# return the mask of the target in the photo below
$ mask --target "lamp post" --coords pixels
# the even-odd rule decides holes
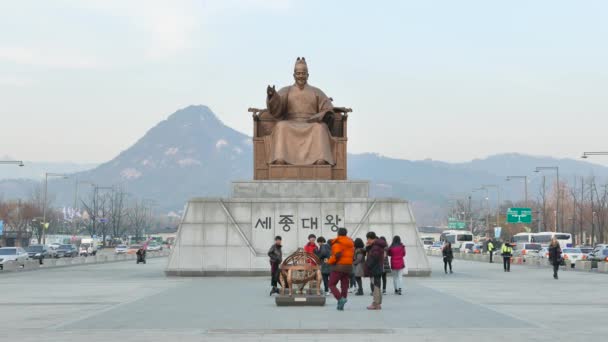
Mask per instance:
[[[48,189],[48,177],[54,177],[67,178],[69,177],[65,174],[59,173],[53,173],[45,172],[45,186],[44,190],[43,207],[43,212],[42,233],[42,244],[46,244],[46,234],[45,232],[48,227],[46,220],[47,199]]]
[[[489,192],[487,188],[485,187],[479,187],[481,188],[476,188],[472,190],[474,192],[482,190],[485,190],[486,193],[484,198],[486,202],[487,207],[486,210],[486,218],[485,222],[486,226],[486,235],[490,236],[489,217]]]
[[[497,192],[497,203],[496,222],[496,227],[500,226],[499,225],[500,207],[501,199],[500,192],[500,188],[498,185],[494,184],[490,184],[486,185],[483,185],[484,188],[496,188]]]
[[[608,152],[584,152],[581,158],[586,159],[591,156],[608,156]]]
[[[523,179],[524,183],[524,202],[527,207],[528,205],[528,189],[527,184],[528,186],[527,176],[508,176],[507,175],[506,180],[509,181],[513,179]]]
[[[559,168],[558,166],[554,166],[548,167],[542,166],[540,167],[536,167],[535,172],[537,173],[543,170],[554,170],[556,173],[557,190],[556,193],[556,221],[555,226],[556,232],[557,230],[558,232],[562,225],[560,221],[558,225],[558,220],[560,212],[560,207],[561,187],[559,181]]]
[[[24,165],[23,161],[10,161],[6,160],[8,161],[0,161],[0,164],[12,164],[20,166],[18,167],[23,167]]]

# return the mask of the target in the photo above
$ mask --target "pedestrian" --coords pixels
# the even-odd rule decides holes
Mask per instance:
[[[384,269],[384,256],[387,245],[385,241],[378,238],[376,234],[372,231],[371,231],[366,234],[367,241],[366,250],[365,275],[371,277],[373,285],[373,300],[371,305],[366,308],[369,310],[381,310],[382,299],[381,284],[381,280]]]
[[[380,239],[384,241],[387,246],[386,248],[385,246],[385,252],[383,262],[382,286],[382,291],[383,295],[386,295],[387,279],[387,274],[391,272],[391,268],[388,253],[388,243],[385,237],[381,235]]]
[[[279,293],[277,285],[279,280],[280,272],[280,265],[282,261],[282,240],[281,236],[275,236],[275,243],[269,248],[268,255],[270,259],[271,271],[271,285],[272,287],[270,292],[270,296],[275,293]]]
[[[553,267],[553,275],[554,279],[558,280],[558,273],[559,267],[562,263],[563,262],[562,255],[562,251],[560,245],[558,241],[555,237],[553,237],[550,243],[549,248],[549,260]]]
[[[304,247],[304,251],[308,253],[308,254],[315,255],[316,250],[317,252],[318,247],[316,243],[316,235],[314,234],[310,234],[308,237],[308,241]],[[314,262],[310,262],[313,263],[314,265]]]
[[[492,239],[488,240],[487,249],[489,253],[489,262],[492,263],[493,263],[493,261],[494,245]]]
[[[321,271],[323,280],[324,288],[324,292],[327,297],[329,294],[329,286],[328,288],[330,272],[330,267],[327,262],[331,255],[331,247],[326,243],[326,239],[322,236],[317,238],[317,242],[319,246],[315,253],[321,262]]]
[[[360,296],[364,294],[362,284],[362,277],[364,277],[365,252],[365,244],[361,238],[356,238],[354,242],[355,254],[353,264],[353,269],[354,267],[353,273],[355,276],[355,280],[357,284],[358,289],[355,295]]]
[[[391,271],[393,278],[394,292],[398,295],[402,295],[403,285],[403,274],[405,267],[405,261],[406,251],[405,247],[401,241],[400,237],[396,235],[393,238],[391,245],[388,250],[388,254],[390,257],[390,261]]]
[[[512,255],[513,251],[512,246],[508,243],[504,243],[502,247],[501,253],[503,258],[503,264],[504,272],[510,272],[511,260]]]
[[[447,269],[449,265],[449,271],[451,275],[453,273],[452,268],[452,261],[454,257],[452,247],[450,242],[446,242],[443,247],[442,250],[443,259],[444,263],[444,270],[446,274],[448,273]]]
[[[337,300],[337,308],[340,312],[344,310],[345,303],[346,305],[349,286],[350,275],[352,272],[352,268],[354,253],[354,243],[352,239],[348,237],[346,228],[338,228],[338,236],[334,239],[328,240],[331,247],[331,255],[327,263],[331,265],[332,269],[329,280],[329,288],[331,292]],[[336,285],[340,281],[340,290],[339,292]]]

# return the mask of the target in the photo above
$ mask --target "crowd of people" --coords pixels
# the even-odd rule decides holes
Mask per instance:
[[[358,296],[364,295],[363,284],[363,278],[370,278],[370,293],[373,299],[367,310],[382,310],[382,296],[386,295],[387,281],[387,274],[391,274],[393,278],[393,287],[395,295],[402,295],[405,289],[403,278],[406,267],[406,249],[399,236],[394,236],[390,246],[384,236],[379,237],[373,232],[367,232],[365,243],[360,237],[353,240],[347,236],[347,229],[339,227],[336,238],[327,240],[322,236],[317,237],[313,234],[308,235],[308,241],[304,247],[305,252],[315,256],[319,259],[324,291],[326,296],[333,295],[337,302],[337,310],[343,311],[348,299],[348,294],[353,293]],[[271,268],[271,295],[279,293],[278,286],[282,256],[282,236],[275,236],[275,242],[270,248],[268,252]]]
[[[564,260],[562,256],[562,251],[558,240],[553,237],[548,247],[549,254],[548,258],[553,270],[553,276],[557,281],[558,277],[559,266],[564,265]],[[504,272],[511,272],[511,263],[513,255],[513,245],[510,243],[503,243],[501,249],[501,255],[503,259],[503,268]],[[446,242],[442,248],[442,253],[444,264],[444,270],[447,275],[449,266],[449,273],[453,274],[452,266],[452,262],[454,258],[452,247],[450,242]],[[493,264],[493,255],[495,250],[493,241],[489,240],[487,245],[487,249],[489,254],[489,262]]]

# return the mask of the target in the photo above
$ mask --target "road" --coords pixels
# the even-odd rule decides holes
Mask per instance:
[[[84,341],[88,342],[117,340],[126,341],[228,341],[236,338],[240,341],[270,340],[275,341],[366,341],[404,337],[411,341],[461,341],[484,340],[506,334],[511,340],[538,341],[585,340],[608,333],[604,322],[608,308],[607,275],[576,272],[561,272],[559,281],[553,280],[551,270],[514,265],[511,273],[503,273],[501,265],[455,260],[453,275],[444,275],[438,258],[431,258],[434,273],[431,278],[406,278],[407,291],[404,296],[389,295],[385,297],[382,311],[370,312],[364,309],[371,300],[368,289],[363,297],[350,297],[344,312],[336,312],[334,299],[329,299],[326,307],[276,307],[268,294],[268,280],[263,278],[166,278],[162,272],[167,258],[157,258],[144,265],[127,262],[0,274],[0,325],[3,337],[20,341],[40,341],[40,335],[48,341]],[[392,293],[392,284],[389,280],[388,291]]]

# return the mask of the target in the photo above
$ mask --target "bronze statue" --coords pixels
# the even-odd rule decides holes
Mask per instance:
[[[288,290],[290,296],[294,295],[294,285],[298,285],[299,289],[295,290],[296,294],[314,294],[321,297],[321,291],[320,286],[322,279],[320,266],[321,261],[316,255],[305,252],[302,248],[298,248],[297,250],[283,261],[280,267],[280,271],[281,295],[285,295],[285,291]]]
[[[298,57],[294,69],[295,84],[281,89],[277,92],[274,85],[267,87],[267,104],[268,112],[275,118],[281,120],[274,126],[269,140],[270,148],[269,163],[281,165],[335,165],[334,154],[332,150],[335,143],[332,139],[327,124],[323,121],[327,115],[333,115],[333,106],[330,99],[319,89],[308,84],[308,68],[304,57]]]

